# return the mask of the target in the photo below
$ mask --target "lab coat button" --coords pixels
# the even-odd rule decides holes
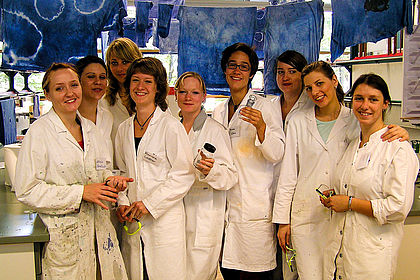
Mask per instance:
[[[347,188],[347,184],[344,184],[344,188]]]
[[[339,256],[341,259],[343,257],[342,253],[340,253]]]
[[[328,171],[326,171],[325,174],[328,175]]]
[[[339,279],[342,279],[342,276],[340,274]]]
[[[341,236],[343,233],[343,231],[341,229],[339,233],[340,233]]]

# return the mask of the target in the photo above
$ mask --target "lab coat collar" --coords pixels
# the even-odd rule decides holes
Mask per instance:
[[[153,125],[157,123],[163,115],[164,114],[166,114],[166,110],[165,112],[161,110],[162,109],[158,106],[157,105],[154,113],[150,121],[149,125]]]
[[[339,115],[331,131],[326,143],[323,140],[319,133],[316,122],[315,111],[315,104],[311,109],[306,111],[305,115],[308,120],[309,124],[309,131],[313,136],[320,144],[322,146],[327,150],[327,144],[334,138],[339,134],[343,133],[343,128],[348,124],[348,120],[351,116],[351,111],[342,104]]]
[[[388,130],[388,127],[385,127],[381,129],[370,135],[369,140],[365,145],[367,147],[375,146],[375,148],[377,144],[382,142],[381,136]],[[362,138],[362,134],[360,131],[359,144],[360,144]]]
[[[204,125],[204,124],[206,120],[207,116],[206,112],[204,108],[202,108],[200,112],[195,119],[193,125],[193,130],[196,131],[201,130]]]

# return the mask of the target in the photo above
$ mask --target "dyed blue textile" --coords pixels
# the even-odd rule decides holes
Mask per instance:
[[[333,17],[331,43],[331,49],[332,61],[336,60],[344,51],[346,47],[355,45],[360,43],[371,42],[376,42],[382,39],[394,36],[400,30],[407,26],[407,32],[411,34],[413,30],[412,19],[412,0],[390,0],[386,3],[381,4],[377,1],[361,0],[332,0]]]
[[[158,17],[157,32],[160,37],[165,38],[169,35],[172,11],[174,6],[170,4],[159,4],[158,7]]]
[[[136,28],[135,30],[137,34],[137,38],[136,43],[141,47],[145,47],[146,45],[146,41],[147,41],[145,37],[146,31],[149,27],[151,27],[149,23],[149,17],[150,11],[154,3],[150,2],[143,2],[137,1],[135,2],[136,10]]]
[[[104,26],[109,23],[114,16],[120,14],[120,8],[124,6],[123,0],[92,0],[88,1],[78,0],[18,0],[3,0],[3,23],[2,28],[4,43],[3,62],[2,67],[20,70],[44,70],[54,61],[68,61],[88,55],[97,55],[97,39]]]
[[[295,2],[283,4],[276,6],[270,6],[266,8],[266,31],[264,45],[264,92],[267,94],[277,94],[280,92],[276,84],[275,75],[275,59],[282,53],[287,50],[295,50],[303,54],[309,62],[317,61],[320,49],[320,44],[323,34],[323,24],[324,20],[323,13],[323,4],[321,0],[314,0],[310,2]]]
[[[15,104],[14,99],[8,98],[10,99],[6,99],[0,100],[0,142],[4,145],[15,143],[17,139],[16,121],[15,108]]]
[[[237,42],[242,42],[251,45],[253,40],[253,36],[255,31],[256,13],[256,8],[215,8],[189,7],[181,6],[179,11],[180,29],[180,35],[178,43],[178,73],[181,74],[187,71],[194,71],[202,75],[208,87],[227,87],[224,75],[220,66],[221,56],[222,51],[228,46]]]
[[[253,41],[253,48],[254,46],[259,59],[262,59],[264,56],[264,33],[266,21],[266,16],[265,18],[266,10],[264,9],[259,9],[258,11],[257,9],[256,24],[256,28]]]
[[[154,39],[153,44],[155,47],[159,48],[159,52],[162,54],[177,54],[178,52],[178,42],[180,31],[180,25],[179,20],[175,19],[172,19],[171,21],[169,33],[167,37],[165,38],[158,36],[157,32],[157,28],[153,30],[155,30],[153,35]],[[156,24],[157,26],[157,22],[156,20]]]
[[[150,18],[155,18],[157,19],[159,17],[158,12],[158,4],[170,4],[174,6],[172,13],[172,18],[175,19],[177,18],[179,7],[180,6],[184,5],[185,0],[152,0],[153,4],[153,6],[150,12]]]

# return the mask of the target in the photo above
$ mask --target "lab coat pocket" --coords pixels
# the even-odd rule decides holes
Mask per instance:
[[[308,208],[308,202],[304,201],[294,201],[293,203],[292,201],[291,214],[291,226],[292,234],[301,234],[305,235],[310,233],[311,231],[311,220],[310,222],[311,210],[309,206]]]
[[[143,154],[144,168],[144,177],[149,179],[158,180],[162,180],[166,179],[167,171],[164,160],[165,154],[164,152],[159,152],[145,151],[144,156]]]
[[[219,237],[217,233],[218,229],[223,227],[224,224],[218,225],[217,221],[219,212],[214,210],[208,209],[200,209],[199,207],[199,212],[197,216],[197,229],[195,238],[194,247],[208,248],[216,246]]]
[[[170,209],[163,215],[154,221],[151,225],[151,239],[154,245],[158,247],[163,246],[163,247],[168,246],[183,244],[185,243],[185,216],[183,207],[177,207],[180,205],[176,205]]]
[[[271,207],[269,191],[267,188],[263,187],[262,186],[260,190],[258,187],[248,187],[242,189],[242,195],[243,217],[244,221],[252,221],[267,220],[271,219]]]
[[[80,251],[79,247],[79,243],[78,224],[72,224],[70,225],[62,226],[58,228],[49,228],[50,241],[47,244],[45,250],[45,257],[52,265],[57,266],[70,266],[75,264],[79,258]]]

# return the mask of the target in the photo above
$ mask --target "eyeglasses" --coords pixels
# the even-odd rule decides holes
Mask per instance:
[[[290,270],[292,271],[290,272],[294,272],[294,265],[296,254],[296,250],[287,246],[286,247],[286,260]]]
[[[329,192],[328,197],[324,195],[323,191],[330,189],[327,185],[323,184],[320,184],[318,188],[315,189],[315,190],[321,198],[322,197],[324,200],[332,196],[333,194],[334,196],[334,192],[333,190],[329,190]]]
[[[123,227],[125,231],[126,231],[128,235],[134,235],[139,232],[142,226],[141,222],[138,219],[134,218],[134,221],[135,219],[138,225],[138,228],[132,233],[131,234],[128,230],[128,227],[125,221],[124,220]]]
[[[234,62],[228,62],[227,64],[227,68],[232,70],[236,70],[234,69],[239,68],[240,71],[242,71],[246,72],[250,70],[250,66],[247,64],[237,64]]]

